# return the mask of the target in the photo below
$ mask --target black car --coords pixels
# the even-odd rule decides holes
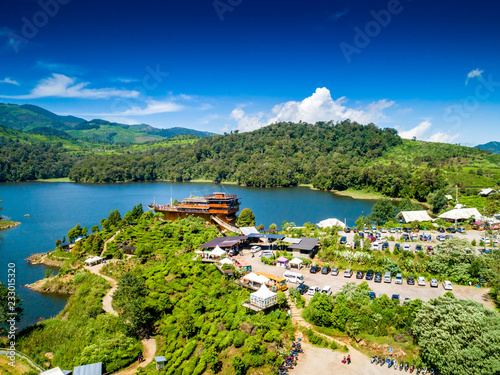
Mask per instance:
[[[301,295],[305,294],[309,289],[309,288],[310,287],[305,284],[301,284],[297,286],[297,289]]]
[[[361,232],[361,231],[357,234],[362,238],[364,238],[364,232]]]
[[[456,229],[452,227],[448,227],[450,228],[446,228],[446,232],[451,233],[456,233]]]
[[[389,244],[388,242],[384,242],[382,245],[382,250],[385,250],[389,248]]]
[[[310,269],[310,273],[316,274],[314,273],[317,273],[319,271],[319,267],[317,266],[312,266]]]
[[[344,230],[345,233],[350,233],[351,231],[350,227],[346,227]]]
[[[410,285],[414,285],[415,283],[414,277],[410,276],[408,277],[407,278],[407,284]]]
[[[400,301],[400,297],[399,294],[393,294],[391,299],[394,301],[397,301],[399,305]]]
[[[401,249],[400,248],[400,244],[398,243],[395,244],[395,250],[396,248],[399,252]]]
[[[344,237],[341,237],[340,242],[340,244],[344,244],[348,241],[347,240],[346,236],[342,236]]]
[[[418,252],[422,251],[422,245],[418,244],[416,246],[416,252]]]
[[[368,294],[370,298],[370,300],[374,300],[376,297],[375,293],[372,291],[371,290]]]
[[[374,278],[374,282],[381,283],[382,279],[382,275],[379,271],[378,273],[376,273]]]
[[[363,273],[362,271],[357,271],[356,278],[359,279],[363,279],[364,274]]]
[[[374,274],[373,270],[368,270],[370,271],[367,271],[365,278],[367,280],[372,280],[374,275]]]
[[[330,273],[331,269],[330,267],[326,266],[324,266],[323,268],[322,266],[321,273],[326,275]]]
[[[443,233],[445,232],[445,229],[443,227],[439,227],[437,230],[438,232]]]

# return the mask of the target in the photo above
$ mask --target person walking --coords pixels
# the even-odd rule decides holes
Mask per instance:
[[[347,359],[347,364],[350,364],[351,362],[350,354],[348,354]]]

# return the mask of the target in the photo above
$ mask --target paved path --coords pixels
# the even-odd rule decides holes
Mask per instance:
[[[115,291],[117,287],[117,284],[115,280],[111,278],[100,273],[100,271],[106,263],[102,263],[94,266],[85,266],[86,269],[93,273],[102,277],[110,283],[111,288],[108,292],[103,298],[103,310],[116,316],[118,316],[117,312],[113,309],[112,304],[112,296]]]

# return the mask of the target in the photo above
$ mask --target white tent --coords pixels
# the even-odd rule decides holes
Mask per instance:
[[[64,372],[58,367],[51,369],[41,373],[40,375],[64,375]]]
[[[242,227],[240,228],[239,228],[244,236],[248,236],[250,234],[254,233],[258,234],[260,232],[254,227]]]
[[[323,228],[338,226],[342,228],[344,228],[346,227],[345,223],[335,218],[330,218],[322,221],[317,224],[318,227]]]
[[[271,307],[277,303],[277,294],[271,291],[263,284],[262,284],[259,290],[255,292],[250,294],[250,304],[263,308]]]
[[[217,245],[214,249],[215,250],[212,250],[210,254],[214,256],[219,257],[225,255],[226,255],[226,251],[221,248]]]
[[[233,261],[228,258],[223,258],[219,263],[223,265],[225,264],[232,265],[233,265]]]
[[[452,210],[439,215],[440,218],[447,220],[461,220],[468,219],[472,217],[473,217],[478,220],[479,220],[483,217],[482,216],[476,208],[462,208],[458,209],[454,209]]]
[[[98,264],[102,262],[103,258],[102,258],[98,256],[94,256],[94,257],[89,258],[83,262],[88,266],[92,266],[96,264]]]
[[[242,277],[242,280],[259,283],[259,284],[263,284],[269,281],[270,280],[266,277],[261,275],[258,275],[256,274],[252,272]]]
[[[294,257],[296,258],[293,258],[290,262],[290,266],[297,266],[298,270],[299,269],[302,267],[303,260],[299,258]]]
[[[425,210],[419,210],[417,211],[402,211],[396,216],[399,217],[397,218],[402,217],[406,224],[414,221],[424,222],[425,221],[432,221],[432,219]]]

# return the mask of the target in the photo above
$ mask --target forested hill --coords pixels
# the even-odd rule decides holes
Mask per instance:
[[[40,107],[32,105],[17,105],[0,103],[0,125],[9,128],[34,134],[53,135],[65,138],[71,138],[93,142],[116,144],[122,143],[133,144],[164,140],[173,137],[181,135],[191,135],[199,137],[205,137],[213,135],[212,133],[177,127],[164,129],[155,128],[146,124],[131,125],[116,123],[98,119],[89,121],[73,116],[61,116]]]
[[[484,150],[488,150],[494,153],[500,154],[500,142],[494,141],[492,141],[485,144],[482,144],[475,147]]]

